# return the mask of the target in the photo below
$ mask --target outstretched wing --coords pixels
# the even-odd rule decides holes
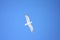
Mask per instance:
[[[26,21],[29,22],[30,20],[28,16],[26,15],[25,14]]]
[[[31,32],[33,32],[33,26],[30,24],[28,25]]]

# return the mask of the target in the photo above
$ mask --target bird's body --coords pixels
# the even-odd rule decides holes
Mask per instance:
[[[30,29],[31,32],[33,32],[33,27],[31,23],[32,23],[27,15],[25,15],[25,16],[27,23],[24,25],[27,25]]]

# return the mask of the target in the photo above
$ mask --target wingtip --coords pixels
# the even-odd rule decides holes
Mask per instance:
[[[31,32],[34,32],[34,30],[31,30]]]

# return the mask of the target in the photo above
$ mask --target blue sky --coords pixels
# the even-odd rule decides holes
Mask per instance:
[[[60,40],[60,2],[59,4],[60,1],[58,0],[0,0],[0,40]],[[34,32],[31,32],[28,27],[24,25],[26,22],[26,20],[24,16],[26,13],[30,18],[32,22],[32,24],[34,28]]]

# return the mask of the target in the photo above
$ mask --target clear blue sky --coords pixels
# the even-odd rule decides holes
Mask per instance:
[[[60,1],[58,0],[0,0],[0,40],[60,40]],[[34,32],[30,32],[29,28],[23,24],[27,23],[26,22],[24,15],[25,14],[27,14],[30,18],[32,22],[32,24],[34,28]]]

